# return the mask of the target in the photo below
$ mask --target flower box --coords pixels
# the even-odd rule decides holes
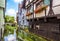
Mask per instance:
[[[45,9],[46,9],[47,6],[39,6],[39,8],[38,6],[34,12],[36,13],[40,12]]]

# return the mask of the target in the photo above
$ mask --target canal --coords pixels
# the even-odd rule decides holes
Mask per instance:
[[[13,34],[9,34],[6,36],[4,36],[4,41],[17,41],[16,36],[16,31],[15,29]]]
[[[18,36],[15,34],[17,34],[15,29],[13,34],[9,34],[6,36],[4,36],[4,41],[47,41],[47,40],[34,34],[29,32],[24,32],[26,31],[21,30],[18,32]]]

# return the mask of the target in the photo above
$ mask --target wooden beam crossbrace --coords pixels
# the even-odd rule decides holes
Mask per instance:
[[[50,0],[50,8],[48,14],[48,16],[53,15],[54,15],[54,13],[52,7],[53,0]]]

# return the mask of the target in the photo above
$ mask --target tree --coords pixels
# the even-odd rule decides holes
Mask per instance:
[[[6,22],[4,30],[5,35],[8,35],[10,33],[14,33],[14,29],[17,29],[15,22],[14,24],[15,20],[13,16],[10,16],[6,15],[5,18],[5,24]]]
[[[14,23],[15,20],[14,17],[6,15],[5,18],[5,22],[8,23]]]

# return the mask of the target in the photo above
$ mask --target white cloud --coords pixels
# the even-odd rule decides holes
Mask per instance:
[[[11,8],[12,9],[8,9],[5,14],[5,15],[14,16],[15,19],[16,17],[17,10],[16,12],[15,10]]]
[[[14,0],[14,2],[19,3],[20,3],[24,0]]]

